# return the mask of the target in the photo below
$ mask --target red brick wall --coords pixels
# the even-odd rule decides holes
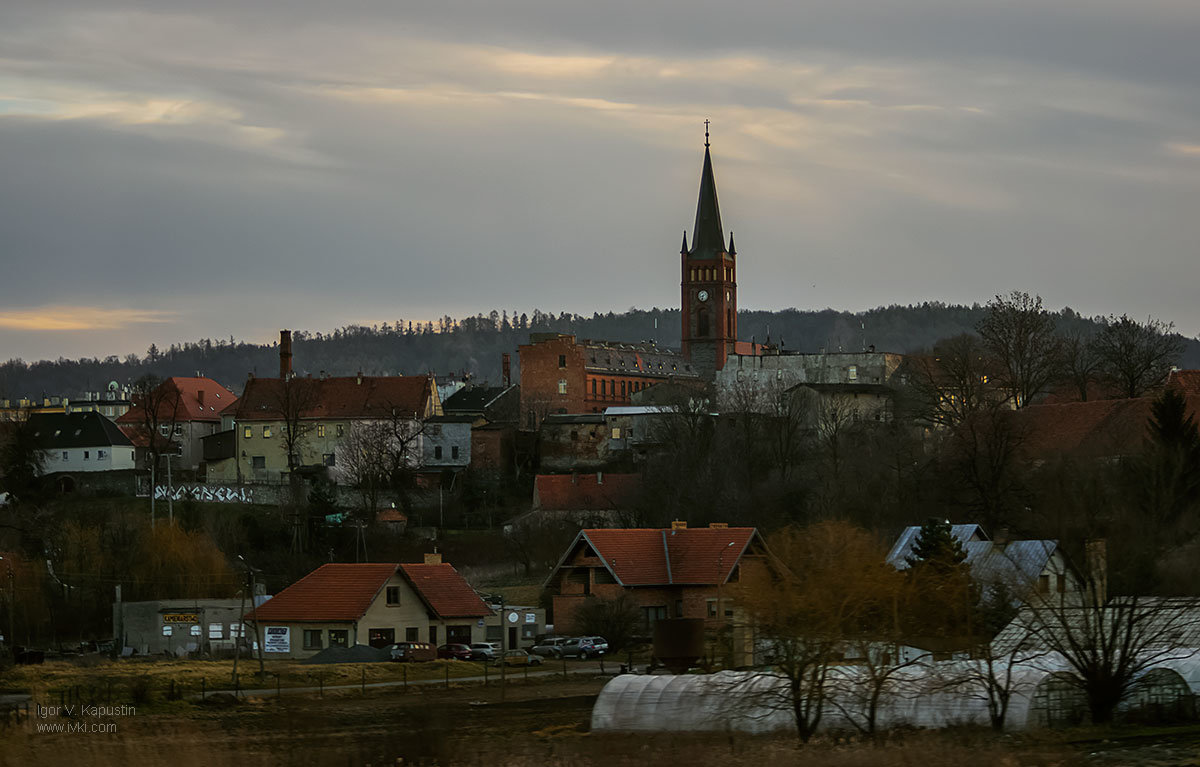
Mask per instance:
[[[485,475],[503,475],[513,471],[513,443],[514,437],[513,430],[508,428],[472,429],[471,468]]]
[[[586,376],[583,349],[572,336],[561,336],[554,339],[518,346],[521,382],[521,410],[520,429],[536,429],[545,416],[552,413],[575,413],[590,412],[584,406]],[[559,394],[559,383],[566,380],[566,394]],[[560,356],[565,358],[565,367],[560,365]]]

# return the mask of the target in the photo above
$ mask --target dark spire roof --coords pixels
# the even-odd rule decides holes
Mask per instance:
[[[731,230],[729,242],[728,251],[730,256],[736,255],[736,249],[735,249],[733,232]]]
[[[681,254],[687,254],[688,250],[686,230],[683,233],[683,239],[682,243]]]
[[[690,254],[696,256],[704,256],[715,257],[724,251],[724,240],[717,198],[717,194],[706,131],[706,144],[696,217]]]

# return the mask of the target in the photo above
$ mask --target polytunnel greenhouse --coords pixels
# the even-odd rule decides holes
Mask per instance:
[[[598,731],[733,731],[756,733],[795,731],[787,680],[767,672],[726,672],[709,675],[621,675],[604,686],[593,708],[592,729]],[[897,671],[888,690],[880,698],[875,725],[881,729],[901,726],[935,728],[966,724],[989,724],[986,696],[978,685],[949,685],[945,680],[960,679],[970,670],[970,661],[955,661]],[[1052,655],[1038,658],[1036,662],[1014,664],[1011,670],[1011,693],[1005,726],[1012,729],[1077,725],[1088,719],[1087,700],[1074,682],[1064,660]],[[1200,656],[1172,659],[1143,673],[1117,712],[1120,717],[1134,721],[1177,721],[1195,716],[1194,696],[1200,691]],[[830,669],[829,687],[819,729],[829,731],[855,730],[865,726],[864,672],[859,666]],[[996,673],[1004,676],[1009,669],[1001,668]]]

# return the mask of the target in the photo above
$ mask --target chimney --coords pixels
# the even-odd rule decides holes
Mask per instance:
[[[1003,548],[1010,542],[1010,529],[1006,526],[1000,526],[997,530],[993,538],[993,545]]]
[[[1088,539],[1085,544],[1086,574],[1088,584],[1093,591],[1094,605],[1099,606],[1107,603],[1107,558],[1106,539]]]
[[[429,565],[433,565],[442,564],[442,554],[435,552],[433,553],[424,553],[424,564]]]
[[[197,391],[197,397],[199,405],[201,409],[205,406],[205,391],[201,389]]]
[[[502,385],[507,389],[511,384],[511,358],[509,353],[502,353]]]
[[[290,330],[280,330],[279,358],[280,356],[280,378],[285,380],[291,377],[292,369],[292,354],[291,335]]]
[[[671,529],[674,533],[674,531],[683,530],[687,529],[687,522],[682,520],[674,520],[671,524]]]
[[[603,485],[603,474],[600,470],[596,474],[597,485]]]
[[[356,384],[361,386],[362,382],[362,372],[360,369],[357,373],[356,380]]]
[[[724,522],[712,522],[709,526],[710,529],[728,529],[728,523]]]

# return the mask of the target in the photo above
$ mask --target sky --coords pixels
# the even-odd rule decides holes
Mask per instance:
[[[1200,4],[1192,0],[792,0],[787,2],[447,0],[432,3],[361,0],[6,0],[0,7],[0,359],[121,355],[203,337],[269,341],[284,327],[314,330],[502,310],[592,313],[679,305],[679,241],[693,223],[703,150],[704,120],[708,118],[723,224],[736,233],[741,308],[860,309],[930,300],[969,304],[1015,288],[1043,296],[1048,308],[1160,318],[1190,337],[1200,333],[1196,247],[1200,240]]]

